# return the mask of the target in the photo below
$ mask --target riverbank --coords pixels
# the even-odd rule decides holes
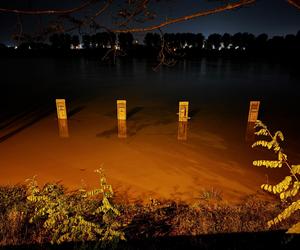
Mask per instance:
[[[267,228],[267,221],[275,217],[285,206],[265,193],[263,200],[260,192],[254,195],[244,197],[243,201],[236,205],[231,205],[224,201],[222,196],[213,192],[203,192],[193,204],[168,200],[161,200],[151,199],[143,203],[137,202],[133,203],[114,199],[110,199],[113,205],[120,213],[112,220],[118,222],[118,226],[113,228],[118,232],[123,232],[127,242],[120,241],[115,247],[122,249],[138,249],[142,247],[146,249],[155,249],[159,246],[163,248],[178,249],[184,241],[187,246],[196,247],[204,247],[204,249],[243,249],[262,249],[262,244],[266,243],[270,246],[274,246],[275,240],[277,245],[283,246],[288,249],[293,246],[298,238],[288,237],[282,233],[300,218],[297,213],[289,219],[270,229]],[[71,244],[58,244],[51,245],[50,241],[55,237],[55,229],[60,237],[73,227],[62,231],[59,224],[54,224],[49,228],[45,222],[52,214],[48,210],[44,215],[31,220],[42,208],[39,201],[27,198],[32,192],[25,186],[0,186],[0,193],[1,202],[0,209],[0,246],[13,248],[18,247],[37,249],[76,249],[83,246],[93,248],[100,238],[95,237],[94,242],[82,240],[78,242],[72,242],[70,237]],[[57,212],[63,215],[64,211],[69,211],[69,220],[78,213],[87,220],[100,225],[104,230],[108,224],[103,224],[102,217],[91,217],[92,207],[101,206],[102,198],[100,196],[91,200],[87,198],[78,198],[83,194],[79,191],[70,193],[59,184],[52,184],[50,192],[48,183],[44,188],[40,188],[41,192],[55,203],[59,202],[61,208]],[[65,205],[60,203],[71,204],[72,209]],[[107,247],[111,248],[111,242],[107,242]],[[77,232],[77,237],[85,232]],[[275,234],[277,239],[272,238]],[[53,219],[60,220],[54,216]]]

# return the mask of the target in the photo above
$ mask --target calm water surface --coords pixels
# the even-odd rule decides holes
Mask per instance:
[[[118,164],[111,159],[121,157],[122,165],[130,172],[136,172],[128,166],[134,165],[157,166],[153,169],[168,169],[172,163],[188,166],[193,165],[190,171],[198,170],[205,166],[200,163],[211,160],[219,162],[224,168],[224,178],[232,178],[234,169],[250,167],[254,155],[249,155],[249,146],[244,141],[250,100],[261,100],[260,118],[272,129],[281,129],[287,137],[286,147],[293,159],[298,160],[300,156],[297,144],[300,140],[299,126],[300,116],[300,74],[295,67],[288,67],[277,63],[236,61],[221,59],[204,59],[197,61],[184,61],[171,68],[163,68],[156,72],[152,71],[153,63],[142,60],[134,60],[120,61],[114,66],[103,65],[97,61],[74,59],[26,58],[28,59],[0,59],[1,78],[0,107],[0,154],[1,158],[0,171],[4,171],[11,182],[19,181],[38,170],[38,167],[25,171],[13,178],[14,172],[6,170],[16,168],[16,164],[23,164],[23,169],[31,164],[37,166],[47,160],[49,169],[53,167],[45,155],[60,147],[71,155],[67,161],[63,156],[55,161],[56,166],[61,164],[73,166],[82,160],[82,165],[89,164],[91,169],[96,167],[97,153],[93,151],[95,147],[111,147],[111,157],[107,152],[103,159],[108,168]],[[55,98],[66,98],[70,113],[69,126],[69,141],[52,141],[51,137],[58,137],[57,126],[55,118]],[[177,142],[177,110],[180,99],[190,101],[190,117],[187,142]],[[120,142],[117,136],[115,104],[116,100],[125,98],[128,104],[127,138]],[[129,182],[146,175],[151,172],[129,177],[124,175],[115,178]],[[165,187],[153,187],[145,180],[141,180],[140,188],[144,185],[154,192]],[[33,143],[41,143],[40,159],[36,159],[36,154],[30,147],[39,147]],[[206,175],[207,186],[222,186],[223,179],[209,184],[209,179]],[[75,152],[67,152],[67,148],[76,147],[77,157],[73,162],[71,156]],[[132,150],[127,152],[129,158],[122,156],[122,147]],[[59,174],[46,172],[52,178],[57,179]],[[87,167],[73,167],[83,172]],[[12,161],[14,157],[20,158],[20,162]],[[142,148],[149,151],[136,153]],[[198,158],[204,153],[207,159]],[[115,175],[118,170],[108,170]],[[46,138],[50,143],[44,145]],[[167,187],[162,193],[168,193]],[[21,144],[26,148],[26,155]],[[189,178],[184,185],[188,186]],[[83,150],[90,147],[89,151]],[[87,158],[95,160],[87,161]]]

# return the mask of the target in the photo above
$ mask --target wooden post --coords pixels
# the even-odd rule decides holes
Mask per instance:
[[[68,124],[68,120],[66,119],[58,119],[59,137],[60,136],[62,138],[68,138],[69,136]]]
[[[66,108],[65,99],[56,99],[56,101],[57,115],[58,119],[67,119],[67,113]]]
[[[254,143],[255,139],[255,122],[248,122],[247,125],[246,133],[245,138],[246,142],[250,143]]]
[[[127,131],[126,120],[118,120],[118,137],[121,138],[126,138],[127,136]]]
[[[178,135],[177,139],[180,140],[187,140],[187,134],[188,126],[188,122],[184,122],[180,121],[178,123]]]
[[[248,124],[249,122],[251,123],[255,123],[257,121],[260,104],[260,101],[251,101],[250,104],[249,111],[248,120]]]
[[[179,122],[187,122],[190,117],[188,117],[188,113],[189,103],[188,101],[180,101],[179,104],[179,114],[178,112],[179,118]]]
[[[56,99],[56,103],[57,113],[58,122],[59,136],[63,138],[65,138],[69,137],[68,123],[67,116],[66,104],[65,99]]]
[[[126,100],[117,100],[117,119],[120,120],[126,120]]]

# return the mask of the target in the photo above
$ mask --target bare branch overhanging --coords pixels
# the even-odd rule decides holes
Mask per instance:
[[[26,10],[14,9],[0,8],[0,12],[10,13],[15,14],[34,15],[61,15],[74,13],[79,11],[91,5],[91,4],[96,2],[96,0],[89,0],[87,1],[86,1],[82,4],[80,6],[64,10]]]

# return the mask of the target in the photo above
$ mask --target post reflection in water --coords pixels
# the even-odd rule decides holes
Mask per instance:
[[[188,123],[189,122],[183,121],[179,121],[178,124],[178,135],[177,139],[180,140],[187,140]]]
[[[247,125],[246,133],[245,138],[246,142],[250,143],[254,143],[255,139],[255,122],[248,122]]]
[[[118,120],[118,137],[121,138],[126,138],[127,136],[127,129],[126,120]]]
[[[68,138],[69,136],[68,121],[67,119],[58,119],[59,136],[59,137],[64,138]]]

